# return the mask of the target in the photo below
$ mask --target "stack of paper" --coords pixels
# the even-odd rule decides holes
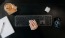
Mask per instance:
[[[12,33],[14,33],[14,31],[11,24],[10,23],[8,19],[7,16],[4,17],[2,19],[0,19],[0,33],[1,33],[2,38],[8,37],[7,36],[11,35]],[[2,27],[4,25],[4,27]],[[1,33],[1,31],[3,32]],[[4,24],[3,23],[4,23]],[[2,28],[3,28],[3,29]],[[1,29],[2,29],[2,30]]]

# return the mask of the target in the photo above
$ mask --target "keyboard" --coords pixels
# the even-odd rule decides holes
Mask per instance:
[[[51,26],[52,24],[52,16],[50,15],[16,15],[15,18],[15,27],[24,27],[29,26],[29,20],[36,20],[37,24],[40,26]]]

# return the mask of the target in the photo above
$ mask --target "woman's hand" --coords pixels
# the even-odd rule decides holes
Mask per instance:
[[[37,22],[34,20],[29,20],[29,25],[31,29],[32,30],[36,30],[38,27]]]

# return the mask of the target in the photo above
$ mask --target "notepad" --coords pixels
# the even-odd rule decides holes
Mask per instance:
[[[2,35],[1,33],[2,38],[4,38],[14,33],[15,32],[10,22],[7,17],[8,16],[3,17],[1,20],[0,18],[0,33],[4,22],[4,26],[3,28]]]

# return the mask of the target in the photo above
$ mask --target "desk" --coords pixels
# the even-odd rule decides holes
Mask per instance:
[[[64,3],[61,3],[61,5],[60,4],[59,2],[57,3],[57,1],[54,1],[54,3],[52,3],[52,1],[48,1],[46,0],[46,1],[40,1],[40,0],[32,0],[31,2],[30,0],[21,0],[19,1],[17,0],[15,1],[15,0],[6,0],[2,5],[0,5],[0,18],[1,18],[7,15],[15,31],[15,33],[9,36],[7,38],[65,38],[65,30],[63,30],[63,28],[58,30],[58,29],[52,27],[40,27],[36,30],[35,31],[31,31],[29,27],[21,27],[21,28],[17,28],[14,26],[14,16],[16,16],[16,15],[39,15],[40,14],[40,15],[47,15],[47,13],[44,10],[47,5],[50,6],[52,10],[50,12],[49,15],[52,15],[54,19],[57,15],[59,17],[62,19],[62,27],[65,27],[65,19],[64,19],[65,17],[64,17],[65,16],[65,9],[63,9],[63,8],[65,8],[65,7],[62,6],[65,6],[65,5],[63,5]],[[3,6],[6,2],[10,2],[13,3],[19,7],[17,12],[9,16],[8,14],[4,11]],[[60,7],[62,7],[62,9]],[[62,2],[60,1],[60,2]],[[59,6],[61,6],[59,7]],[[47,2],[48,2],[48,3]],[[51,3],[50,3],[51,2]],[[56,12],[55,12],[56,11]],[[64,28],[65,29],[65,28]]]

